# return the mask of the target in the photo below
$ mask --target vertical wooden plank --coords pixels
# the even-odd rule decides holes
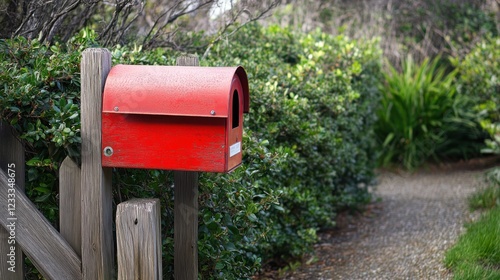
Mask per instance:
[[[88,49],[83,52],[81,64],[81,126],[82,148],[81,186],[86,186],[82,190],[82,267],[83,279],[92,280],[108,280],[114,277],[114,253],[112,225],[113,220],[112,211],[111,169],[101,167],[101,127],[102,95],[106,78],[111,68],[111,53],[105,49]]]
[[[174,174],[174,271],[175,279],[180,280],[191,280],[198,279],[198,249],[197,245],[198,237],[198,172],[175,171]],[[177,66],[198,66],[199,62],[197,56],[188,56],[186,57],[179,57],[177,60]]]
[[[160,218],[160,204],[159,199],[133,199],[119,204],[117,208],[116,219],[117,249],[118,280],[132,280],[139,279],[162,280],[162,268]]]
[[[82,218],[81,209],[81,171],[78,165],[70,158],[67,156],[61,165],[59,172],[59,199],[60,233],[75,251],[81,258],[81,216]]]
[[[12,169],[15,175],[15,182],[20,189],[24,192],[25,186],[25,152],[22,143],[16,138],[12,129],[7,123],[0,121],[0,167],[5,173],[12,174]],[[7,280],[24,279],[24,257],[19,245],[9,244],[9,238],[10,234],[4,228],[0,227],[0,279]],[[16,246],[14,252],[16,261],[8,263],[11,257],[8,254],[12,255],[11,248],[12,245]],[[7,213],[0,213],[0,215],[7,215]],[[14,269],[11,265],[15,265]]]
[[[199,66],[199,62],[198,57],[197,55],[189,55],[185,56],[182,56],[177,58],[176,61],[176,65],[179,66]]]
[[[198,172],[180,171],[174,172],[174,271],[175,279],[180,280],[189,280],[198,279],[198,250],[197,246],[198,236]]]

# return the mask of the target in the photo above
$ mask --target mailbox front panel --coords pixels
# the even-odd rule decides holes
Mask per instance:
[[[243,91],[241,83],[239,78],[235,76],[231,84],[230,102],[230,106],[229,106],[231,113],[228,119],[227,129],[228,133],[227,141],[228,165],[228,169],[231,170],[240,165],[242,161],[242,144],[243,122]]]
[[[103,166],[115,167],[194,171],[223,172],[228,172],[226,154],[225,119],[219,118],[189,118],[174,116],[164,116],[116,114],[103,114],[102,162]],[[108,147],[113,151],[109,156],[109,151]]]

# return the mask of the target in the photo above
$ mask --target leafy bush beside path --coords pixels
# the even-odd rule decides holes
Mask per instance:
[[[379,160],[381,165],[399,164],[410,170],[420,166],[427,161],[453,157],[465,158],[479,154],[480,149],[483,145],[486,135],[480,124],[481,116],[474,110],[475,104],[472,97],[457,92],[455,79],[457,71],[447,72],[446,68],[440,65],[440,56],[433,59],[426,59],[420,64],[416,64],[410,56],[403,62],[401,74],[390,65],[388,73],[384,73],[384,79],[381,86],[382,96],[381,105],[377,111],[378,119],[375,127],[381,148],[381,156]]]

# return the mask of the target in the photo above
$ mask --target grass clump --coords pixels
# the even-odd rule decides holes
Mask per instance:
[[[500,279],[500,207],[496,207],[486,214],[477,222],[467,226],[467,232],[459,238],[458,243],[450,250],[446,253],[445,262],[446,266],[452,269],[454,273],[454,279],[460,280],[464,279]]]
[[[500,168],[496,167],[487,172],[485,177],[488,187],[477,192],[472,195],[469,199],[469,206],[471,210],[490,209],[500,206]]]
[[[465,234],[460,237],[456,245],[447,252],[445,258],[445,263],[447,267],[451,268],[454,273],[454,279],[458,280],[473,279],[500,279],[500,178],[500,168],[496,168],[486,174],[486,178],[489,186],[475,194],[469,199],[469,205],[473,210],[482,209],[490,209],[477,222],[467,225],[467,230]]]
[[[472,210],[485,209],[489,209],[494,207],[500,205],[500,187],[496,186],[490,186],[475,194],[470,198],[469,205]]]
[[[488,186],[487,188],[483,189],[476,193],[471,196],[469,200],[469,207],[473,210],[486,209],[490,209],[495,207],[500,206],[500,168],[495,168],[490,171],[486,173],[486,179]]]

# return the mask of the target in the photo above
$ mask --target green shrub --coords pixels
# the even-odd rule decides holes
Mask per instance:
[[[385,81],[381,86],[382,96],[381,105],[377,112],[378,118],[376,130],[381,146],[380,164],[385,166],[391,163],[398,163],[409,169],[416,168],[429,159],[437,159],[444,156],[460,156],[464,157],[478,153],[484,134],[479,124],[480,119],[472,110],[473,105],[467,97],[456,93],[454,82],[455,72],[447,73],[445,68],[439,66],[440,57],[431,60],[425,59],[420,65],[416,65],[410,56],[402,64],[402,74],[389,65],[389,73],[384,73]]]
[[[490,135],[491,139],[486,139],[485,141],[486,147],[480,151],[487,154],[500,154],[500,123],[489,123],[487,120],[483,122],[483,126]]]
[[[457,86],[458,92],[471,97],[478,106],[478,110],[488,110],[488,118],[493,122],[500,121],[500,106],[497,105],[500,103],[500,38],[491,38],[477,44],[475,48],[462,60],[456,58],[452,60],[452,64],[458,69]]]
[[[317,32],[305,36],[293,33],[289,30],[273,26],[266,30],[253,26],[250,34],[240,33],[228,43],[214,50],[212,56],[216,58],[215,65],[244,64],[249,74],[251,82],[251,109],[253,113],[246,124],[259,139],[267,139],[271,150],[280,149],[288,153],[288,164],[278,173],[273,173],[265,179],[270,189],[280,190],[283,195],[279,198],[285,210],[272,215],[280,218],[273,221],[272,231],[268,234],[270,248],[260,249],[268,256],[298,256],[316,240],[315,230],[331,223],[336,209],[353,206],[367,199],[366,190],[362,187],[370,183],[374,162],[372,125],[375,105],[378,99],[378,93],[375,82],[379,68],[379,51],[360,42],[352,42],[343,36],[333,37]]]
[[[6,120],[20,132],[20,136],[25,143],[27,158],[27,180],[26,185],[28,194],[52,221],[57,220],[57,200],[53,194],[57,189],[57,177],[56,172],[64,157],[68,155],[78,161],[80,153],[80,132],[79,98],[80,90],[79,63],[81,51],[95,42],[85,37],[82,31],[81,37],[72,39],[71,43],[64,45],[55,44],[49,48],[35,40],[28,41],[22,37],[11,40],[0,40],[0,80],[3,91],[0,95],[0,118]]]
[[[230,174],[202,174],[200,178],[199,244],[200,274],[203,279],[237,279],[248,278],[257,272],[264,260],[278,257],[286,259],[297,257],[312,249],[318,229],[332,225],[336,213],[339,209],[356,207],[370,199],[367,189],[372,180],[375,159],[373,125],[378,93],[376,83],[380,65],[380,51],[375,46],[376,42],[354,42],[342,36],[332,37],[317,31],[305,36],[278,27],[262,28],[256,24],[243,28],[230,39],[214,45],[210,54],[201,64],[207,66],[243,65],[248,72],[251,89],[251,108],[249,116],[245,116],[244,157],[242,166]],[[40,202],[41,208],[55,224],[57,219],[56,178],[57,167],[66,155],[71,155],[78,160],[80,142],[78,109],[79,103],[79,62],[82,49],[95,44],[92,31],[86,30],[67,44],[54,49],[20,38],[2,41],[0,56],[1,81],[7,92],[0,100],[1,117],[14,125],[30,148],[28,174],[34,173],[27,188],[31,198],[46,195],[47,199]],[[114,173],[114,196],[115,204],[133,197],[156,197],[161,198],[164,272],[166,280],[171,278],[173,265],[173,196],[171,171],[118,169]],[[140,47],[117,46],[111,50],[114,63],[173,65],[178,52],[162,50],[142,51]],[[45,192],[37,193],[39,186],[46,186]]]
[[[458,92],[471,98],[475,105],[475,111],[484,116],[481,122],[482,127],[489,133],[489,139],[486,139],[486,147],[481,151],[485,153],[500,153],[500,106],[498,105],[500,101],[500,38],[491,38],[479,43],[462,61],[457,58],[452,60],[453,65],[458,69],[458,76],[456,81]]]

